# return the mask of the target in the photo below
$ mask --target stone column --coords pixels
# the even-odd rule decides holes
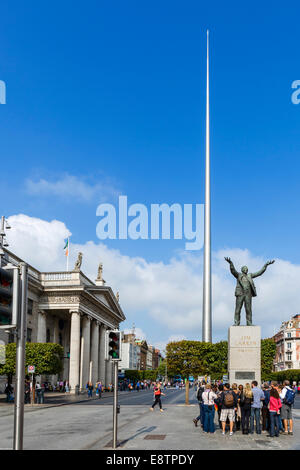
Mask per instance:
[[[99,362],[98,360],[99,368],[99,379],[102,383],[102,385],[105,385],[106,362],[105,359],[105,335],[106,329],[104,325],[100,325],[100,329],[99,348]]]
[[[98,381],[99,377],[98,378],[99,368],[98,364],[99,362],[99,324],[95,319],[92,323],[91,342],[91,380],[94,386],[97,381]]]
[[[58,323],[58,319],[55,315],[52,317],[53,325],[53,333],[52,342],[58,344],[59,344],[59,332]],[[51,381],[56,384],[59,376],[57,374],[51,376]],[[63,367],[62,376],[67,379],[68,377],[68,375],[64,375],[64,365]],[[65,359],[63,359],[63,364],[65,363]]]
[[[45,343],[46,341],[46,313],[43,311],[39,311],[38,313],[38,317],[37,336],[37,342],[40,343]]]
[[[72,311],[71,314],[70,342],[70,364],[69,381],[71,388],[71,393],[75,393],[75,386],[79,384],[80,362],[80,315],[79,311]]]
[[[86,385],[89,380],[90,360],[90,333],[91,327],[90,329],[91,320],[89,316],[84,316],[83,319],[82,326],[81,349],[81,362],[80,360],[81,365],[80,376],[80,386],[81,390],[85,390]]]
[[[58,319],[55,315],[53,318],[53,343],[59,343],[59,334]]]

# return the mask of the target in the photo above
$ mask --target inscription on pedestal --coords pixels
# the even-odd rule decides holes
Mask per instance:
[[[250,381],[255,380],[255,372],[247,372],[243,371],[241,372],[235,372],[235,379],[238,380],[246,380]]]
[[[239,384],[245,385],[245,383],[255,380],[260,384],[261,376],[261,334],[260,327],[256,326],[233,326],[229,328],[228,337],[228,362],[229,380],[231,384],[235,382]]]

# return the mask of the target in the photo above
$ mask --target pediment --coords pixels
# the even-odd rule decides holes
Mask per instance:
[[[109,287],[99,286],[95,286],[97,287],[88,288],[86,289],[90,294],[107,307],[114,312],[115,312],[115,314],[119,316],[125,320],[125,316],[111,288]]]

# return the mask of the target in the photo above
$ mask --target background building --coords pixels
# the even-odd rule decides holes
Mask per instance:
[[[124,370],[128,369],[133,370],[152,370],[157,369],[162,359],[160,351],[153,346],[148,344],[145,340],[136,339],[135,330],[133,327],[132,332],[127,334],[123,334],[122,345],[122,361],[120,362],[119,369]]]
[[[155,348],[153,352],[152,362],[153,366],[152,365],[153,369],[157,369],[160,364],[162,360],[162,356],[159,350]]]
[[[136,342],[136,343],[140,348],[140,370],[145,370],[147,369],[146,364],[147,366],[147,356],[148,346],[146,340],[141,340],[137,339]]]
[[[273,338],[276,344],[276,354],[274,362],[274,371],[279,371],[289,369],[300,369],[300,314],[296,314],[288,321],[283,322],[279,331],[279,332],[275,334]]]
[[[122,360],[119,364],[119,369],[124,370],[128,369],[131,370],[139,370],[140,366],[140,346],[136,343],[135,338],[135,334],[133,333],[131,334],[124,334],[122,342]]]
[[[146,370],[152,370],[153,366],[153,351],[154,349],[152,345],[148,345],[148,347],[146,357]]]

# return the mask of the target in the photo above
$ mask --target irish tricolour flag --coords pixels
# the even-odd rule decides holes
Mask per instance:
[[[65,256],[68,256],[69,254],[69,240],[68,238],[64,247],[65,252]]]
[[[66,242],[64,247],[66,259],[67,260],[67,264],[66,268],[68,272],[69,269],[69,252],[70,254],[69,245],[69,237]]]

